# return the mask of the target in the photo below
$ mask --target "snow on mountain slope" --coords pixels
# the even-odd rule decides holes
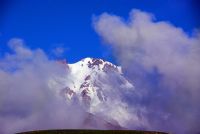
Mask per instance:
[[[96,106],[97,105],[103,101],[105,101],[108,99],[106,95],[106,90],[108,90],[113,87],[109,86],[112,84],[109,85],[109,80],[110,78],[103,80],[105,77],[109,77],[109,75],[115,75],[116,78],[115,78],[118,82],[118,86],[123,88],[130,88],[134,87],[122,76],[121,68],[112,64],[112,63],[104,61],[100,59],[98,59],[86,58],[74,64],[68,64],[70,72],[71,83],[64,89],[68,89],[67,94],[68,99],[72,98],[74,94],[80,95],[79,99],[86,105],[91,107],[88,108],[92,108],[92,106]]]
[[[73,64],[67,64],[66,62],[62,62],[67,71],[68,71],[67,76],[60,78],[55,78],[50,80],[49,84],[52,89],[56,90],[57,93],[65,98],[67,105],[75,102],[78,103],[85,108],[85,110],[93,115],[97,115],[109,122],[118,122],[120,126],[126,126],[126,123],[130,120],[139,120],[129,113],[128,106],[123,100],[122,94],[129,90],[134,90],[134,86],[126,79],[124,77],[120,67],[112,64],[112,63],[99,59],[89,58],[85,58],[78,62]]]

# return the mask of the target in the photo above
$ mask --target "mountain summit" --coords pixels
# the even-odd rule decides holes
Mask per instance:
[[[62,96],[65,100],[67,104],[77,104],[77,103],[83,107],[88,114],[87,118],[85,120],[90,122],[89,124],[93,124],[95,123],[90,123],[95,121],[101,122],[100,128],[106,128],[104,129],[113,128],[119,128],[127,125],[126,122],[132,118],[126,103],[123,101],[123,97],[126,92],[134,91],[134,87],[124,76],[121,67],[115,65],[109,62],[105,61],[101,59],[89,58],[85,58],[80,61],[73,64],[69,64],[64,61],[61,62],[64,66],[68,72],[66,77],[61,78],[57,78],[51,81],[52,89],[58,89],[59,96]],[[92,126],[88,125],[87,124],[87,128]],[[60,84],[54,84],[58,82]],[[106,126],[101,124],[107,124]]]

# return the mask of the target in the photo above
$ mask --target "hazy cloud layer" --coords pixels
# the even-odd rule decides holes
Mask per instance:
[[[199,46],[200,39],[198,33],[194,33],[193,36],[190,36],[180,28],[176,27],[168,22],[162,21],[156,21],[155,17],[152,14],[138,10],[134,10],[130,12],[130,16],[128,20],[125,20],[118,16],[105,13],[95,18],[93,22],[95,29],[105,42],[111,45],[116,59],[122,67],[127,77],[135,84],[137,92],[137,96],[127,96],[131,106],[137,106],[140,115],[149,121],[149,126],[144,126],[146,129],[168,131],[179,133],[195,133],[200,132],[199,123],[200,125],[200,104],[199,106],[200,98],[200,44]]]
[[[50,82],[55,78],[54,82],[59,78],[67,77],[67,70],[60,64],[55,61],[49,60],[43,51],[39,49],[35,50],[31,50],[27,48],[22,40],[18,39],[13,39],[8,42],[10,47],[13,52],[5,54],[5,56],[0,61],[0,133],[5,134],[9,134],[29,130],[45,129],[66,128],[80,128],[82,122],[85,116],[82,107],[77,104],[75,105],[67,105],[63,98],[57,95],[59,89],[51,88],[54,83]],[[65,85],[56,82],[57,87],[61,87]]]

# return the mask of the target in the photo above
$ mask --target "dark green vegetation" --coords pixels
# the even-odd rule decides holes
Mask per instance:
[[[39,131],[33,131],[18,133],[19,134],[166,134],[168,133],[161,132],[145,131],[128,130],[41,130]]]

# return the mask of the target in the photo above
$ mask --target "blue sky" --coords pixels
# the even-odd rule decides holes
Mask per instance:
[[[70,62],[74,62],[86,57],[91,57],[102,58],[114,62],[112,55],[108,47],[104,45],[92,26],[92,16],[96,15],[97,16],[105,12],[117,15],[127,19],[130,11],[134,8],[153,13],[158,21],[163,20],[168,21],[177,27],[183,28],[186,32],[191,33],[192,30],[198,26],[198,24],[195,18],[193,10],[194,6],[191,5],[191,0],[167,0],[163,1],[159,0],[106,0],[58,0],[13,0],[5,5],[0,7],[2,10],[0,25],[0,57],[8,50],[7,43],[11,38],[21,38],[26,42],[27,46],[33,49],[40,48],[44,50],[51,58],[55,58],[51,51],[57,47],[65,47],[65,54],[60,58],[66,58]],[[3,4],[3,0],[0,0],[1,4]]]

